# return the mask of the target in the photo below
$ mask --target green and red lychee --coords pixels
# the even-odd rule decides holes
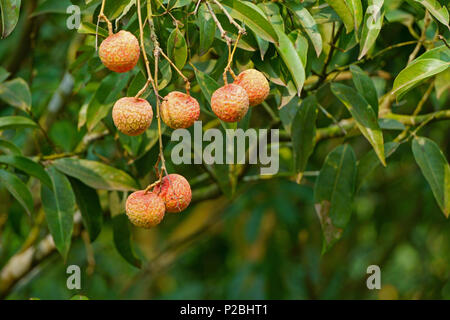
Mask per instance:
[[[152,121],[153,113],[151,105],[144,99],[129,97],[125,97],[118,100],[113,107],[112,116],[115,125],[120,132],[130,136],[136,136],[142,134],[150,125]]]
[[[244,88],[247,93],[249,100],[249,106],[255,106],[263,102],[268,96],[270,91],[270,87],[268,82],[265,76],[260,72],[254,69],[249,69],[240,73],[235,80],[234,84],[238,85]]]
[[[227,84],[214,92],[211,98],[211,108],[218,118],[226,122],[236,122],[241,120],[246,114],[248,110],[249,106],[249,99],[248,95],[245,90],[241,86],[234,84]]]
[[[148,228],[154,227],[160,223],[164,217],[165,211],[165,205],[163,200],[159,196],[154,193],[141,190],[133,193],[127,198],[126,205],[126,213],[131,223],[137,227]]]
[[[174,213],[183,211],[188,207],[191,201],[192,197],[192,193],[190,185],[188,181],[182,176],[178,174],[170,174],[164,177],[159,185],[157,185],[153,191],[155,195],[157,195],[162,199],[165,204],[166,211]]]
[[[166,96],[161,106],[161,115],[162,119],[167,125],[173,129],[187,128],[193,125],[196,120],[198,120],[200,113],[200,106],[197,100],[189,95],[178,91],[173,91]]]
[[[112,71],[120,73],[128,72],[134,68],[139,60],[140,52],[140,47],[137,38],[132,33],[122,30],[117,33],[109,36],[102,42],[99,48],[99,56],[103,64]]]

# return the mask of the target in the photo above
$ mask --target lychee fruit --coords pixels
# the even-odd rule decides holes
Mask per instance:
[[[249,102],[250,106],[255,106],[263,102],[268,96],[270,91],[270,87],[268,82],[265,76],[260,72],[254,69],[249,69],[240,73],[235,80],[234,84],[238,85],[244,88],[247,93],[249,98]]]
[[[249,106],[249,99],[247,94],[245,90],[241,86],[234,84],[228,84],[214,91],[211,100],[211,108],[218,118],[226,122],[236,122],[241,120],[246,114],[248,110]]]
[[[192,199],[192,195],[191,188],[188,181],[182,176],[177,174],[171,174],[164,177],[159,185],[157,185],[153,191],[156,194],[164,201],[165,205],[166,211],[174,213],[183,211],[188,207]]]
[[[198,120],[200,113],[200,107],[198,101],[194,98],[184,93],[176,91],[173,91],[168,94],[161,105],[161,113],[162,119],[167,125],[173,129],[183,128],[187,128],[193,125],[196,120]]]
[[[155,226],[159,224],[162,220],[164,216],[165,212],[165,205],[163,200],[155,194],[151,192],[147,192],[144,190],[133,192],[127,199],[126,204],[126,213],[129,219],[132,224],[138,227],[146,228],[150,228]]]
[[[112,71],[120,73],[128,72],[134,68],[139,60],[140,52],[140,47],[137,38],[132,33],[122,30],[117,33],[109,36],[102,42],[99,48],[99,56],[103,64]]]
[[[144,99],[129,97],[125,97],[118,100],[113,107],[112,115],[115,126],[123,133],[130,136],[136,136],[142,134],[150,125],[152,121],[153,113],[151,105]]]

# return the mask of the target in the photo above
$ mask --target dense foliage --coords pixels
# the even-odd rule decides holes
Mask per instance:
[[[190,0],[105,0],[104,14],[112,23],[113,31],[127,30],[143,41],[148,63],[142,57],[132,71],[117,74],[103,67],[96,48],[108,34],[108,26],[100,16],[102,0],[0,0],[1,19],[0,62],[0,298],[69,298],[79,293],[90,298],[274,298],[278,299],[329,298],[427,298],[450,299],[450,170],[447,158],[449,150],[450,50],[449,3],[445,0],[306,0],[302,1]],[[172,130],[155,118],[145,134],[133,138],[116,131],[110,112],[117,99],[142,93],[156,113],[161,99],[173,90],[185,91],[187,87],[200,104],[203,129],[280,129],[280,170],[276,175],[261,176],[258,164],[204,164],[174,165],[170,156],[176,142],[171,140]],[[132,227],[124,213],[124,202],[131,191],[145,188],[159,178],[153,167],[163,160],[168,173],[179,173],[189,180],[194,194],[189,208],[181,213],[167,214],[162,223],[148,231]],[[251,108],[244,119],[232,125],[219,121],[210,108],[211,94],[224,84],[223,74],[229,62],[234,74],[250,68],[260,70],[270,82],[270,96],[261,104]],[[82,269],[82,289],[69,291],[66,286],[66,266],[77,265]],[[366,289],[367,266],[379,265],[382,273],[382,290]],[[155,87],[146,82],[150,68]]]

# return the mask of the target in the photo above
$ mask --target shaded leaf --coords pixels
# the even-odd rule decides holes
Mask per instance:
[[[11,142],[6,140],[0,139],[0,150],[7,151],[7,153],[9,153],[15,155],[21,155],[22,151],[21,153],[21,149]]]
[[[444,215],[448,218],[450,213],[450,167],[444,155],[437,144],[433,141],[427,138],[421,137],[415,137],[412,142],[412,150],[416,161],[429,184],[436,200]]]
[[[377,116],[368,102],[357,92],[351,87],[338,83],[331,83],[331,89],[333,93],[347,108],[355,120],[359,129],[375,150],[381,162],[384,166],[386,165],[385,160],[383,138],[382,132],[377,121]]]
[[[72,187],[75,195],[77,205],[82,215],[83,221],[85,226],[88,231],[89,237],[91,242],[95,241],[101,230],[103,217],[102,216],[102,211],[98,195],[96,191],[82,183],[78,180],[73,178],[69,178]]]
[[[30,191],[26,185],[15,175],[5,170],[0,169],[0,181],[4,187],[8,190],[26,211],[30,216],[33,211],[34,205],[32,196]]]
[[[30,90],[27,83],[21,78],[18,78],[13,80],[5,82],[0,85],[0,99],[10,105],[25,111],[29,111],[31,107],[31,95]]]
[[[294,154],[294,163],[296,172],[302,173],[305,171],[308,160],[314,149],[315,145],[316,124],[316,120],[318,112],[317,107],[317,98],[313,95],[311,95],[305,99],[300,106],[292,124],[292,142]]]
[[[21,116],[7,116],[3,117],[0,117],[0,130],[12,129],[29,128],[33,128],[37,127],[37,125],[34,121],[29,118],[28,118]]]
[[[115,168],[96,161],[81,159],[65,158],[52,161],[54,166],[59,170],[67,175],[78,179],[85,184],[95,189],[127,191],[139,189],[139,187],[134,179],[125,172]]]
[[[137,268],[141,268],[141,262],[135,255],[132,248],[131,241],[131,235],[128,218],[125,214],[119,214],[112,217],[113,229],[113,237],[115,246],[120,255],[129,263]]]
[[[96,35],[96,31],[97,29],[96,25],[88,22],[82,22],[80,25],[80,26],[77,31],[82,34],[87,34]],[[107,30],[99,26],[98,29],[98,35],[101,36],[105,38],[109,35]]]
[[[357,173],[356,162],[356,157],[350,145],[344,144],[336,148],[328,154],[321,170],[315,184],[314,195],[316,206],[316,210],[322,225],[322,229],[324,236],[324,251],[331,247],[334,242],[338,240],[342,233],[342,229],[347,225],[351,217],[355,187],[356,171]]]
[[[206,53],[210,49],[213,42],[216,31],[216,26],[213,19],[211,15],[207,9],[205,4],[201,4],[198,13],[198,17],[197,21],[199,25],[200,38],[199,51],[200,56]]]
[[[187,58],[187,48],[186,41],[183,35],[180,30],[176,28],[171,33],[167,41],[167,54],[177,67],[180,71],[184,66],[186,62]]]
[[[49,229],[57,249],[63,257],[66,260],[70,246],[72,233],[73,231],[74,216],[76,209],[75,197],[72,188],[68,179],[66,176],[59,172],[52,166],[47,169],[52,181],[52,188],[48,188],[45,184],[41,186],[41,198]]]
[[[52,185],[50,178],[47,173],[41,165],[35,162],[28,158],[22,156],[16,155],[2,155],[0,158],[0,163],[9,165],[14,167],[24,172],[29,175],[37,178],[49,187],[53,186]]]
[[[21,0],[0,0],[1,25],[1,29],[2,33],[1,37],[4,38],[8,37],[15,28],[19,19],[20,8],[21,4]]]
[[[371,78],[359,67],[355,65],[351,65],[350,70],[352,74],[352,79],[355,86],[357,90],[369,103],[372,107],[374,111],[376,116],[378,115],[378,97],[376,89],[374,84]]]

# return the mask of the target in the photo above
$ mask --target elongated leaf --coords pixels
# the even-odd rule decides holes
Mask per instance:
[[[349,7],[348,6],[346,0],[326,0],[327,3],[331,6],[341,19],[345,26],[347,33],[349,33],[354,30],[355,23],[354,22],[353,14]]]
[[[345,0],[350,11],[353,17],[354,28],[357,39],[358,41],[358,32],[363,16],[363,10],[361,0]]]
[[[96,35],[96,31],[97,29],[96,25],[88,22],[83,22],[80,24],[80,28],[78,28],[77,32],[83,34],[85,34]],[[107,30],[101,27],[98,27],[98,35],[104,37],[105,39],[109,35]]]
[[[66,11],[68,7],[72,5],[71,1],[69,0],[48,0],[46,1],[41,3],[36,9],[31,16],[33,17],[36,16],[49,13],[53,13],[66,14]]]
[[[378,123],[375,113],[369,103],[357,92],[352,88],[342,84],[336,83],[331,83],[331,89],[333,93],[347,108],[355,120],[359,129],[372,146],[377,154],[379,159],[384,166],[386,166],[385,159],[384,150],[383,135]]]
[[[119,253],[127,262],[136,267],[139,268],[141,267],[141,262],[135,255],[132,248],[131,241],[131,235],[128,218],[125,214],[120,214],[112,217],[113,229],[113,233],[114,243],[116,248]]]
[[[169,57],[180,70],[184,67],[187,59],[187,48],[186,41],[183,35],[180,30],[176,28],[171,33],[167,41],[167,53]]]
[[[73,228],[73,221],[76,208],[75,197],[68,178],[58,171],[53,167],[51,165],[48,169],[48,174],[50,175],[52,182],[52,188],[49,188],[45,185],[41,185],[41,194],[42,202],[48,226],[56,247],[65,260],[66,258],[70,247]]]
[[[133,178],[123,171],[96,161],[80,159],[65,158],[56,160],[53,163],[56,168],[67,175],[78,179],[85,184],[95,189],[129,191],[138,189],[138,186]]]
[[[103,217],[102,216],[102,211],[98,195],[96,191],[82,183],[78,180],[73,178],[69,178],[72,187],[76,198],[76,202],[79,209],[82,215],[84,224],[89,233],[89,237],[91,242],[95,241],[101,230]]]
[[[105,14],[108,18],[113,20],[119,17],[127,6],[130,1],[131,0],[116,0],[112,1],[106,1],[105,6]]]
[[[441,60],[433,59],[421,59],[416,62],[413,62],[399,73],[394,82],[393,90],[393,94],[396,94],[398,99],[400,99],[410,90],[421,83],[421,82],[430,77],[446,70],[450,66],[450,62],[446,62]]]
[[[207,9],[205,4],[201,4],[199,9],[197,22],[199,26],[200,31],[200,35],[199,54],[200,56],[206,53],[210,49],[213,42],[216,30],[216,26],[213,19],[211,15]]]
[[[446,26],[450,31],[449,18],[449,13],[446,7],[445,6],[441,6],[438,0],[414,0],[424,6],[437,20]]]
[[[356,189],[359,190],[363,183],[379,165],[380,163],[376,154],[374,150],[371,150],[361,158],[358,162],[358,166],[356,182]],[[390,156],[396,151],[400,144],[396,142],[392,141],[385,144],[386,159]]]
[[[22,151],[21,153],[21,149],[11,142],[6,140],[0,139],[0,150],[4,151],[2,152],[8,151],[5,153],[9,153],[13,155],[21,155]]]
[[[445,157],[437,144],[433,141],[427,138],[421,137],[415,137],[412,143],[412,150],[416,161],[429,184],[436,200],[444,214],[448,219],[450,212],[450,167]]]
[[[383,8],[384,0],[369,0],[369,4],[365,14],[364,19],[361,36],[360,45],[360,52],[358,60],[362,59],[373,46],[381,30],[384,18],[384,12]]]
[[[311,95],[303,101],[292,123],[292,142],[294,154],[294,161],[296,172],[302,173],[305,171],[308,160],[314,149],[315,145],[316,120],[318,111],[317,110],[317,100],[315,96]]]
[[[205,73],[195,68],[194,71],[195,71],[196,79],[204,96],[208,102],[209,103],[210,103],[212,95],[220,86],[219,85],[215,80]]]
[[[37,124],[32,120],[28,118],[21,116],[6,116],[4,117],[0,117],[0,130],[13,129],[29,128],[33,128],[37,127]]]
[[[296,16],[299,20],[302,26],[305,30],[314,47],[317,56],[320,56],[323,47],[322,38],[318,28],[318,26],[314,19],[310,13],[302,3],[287,2],[283,4],[290,9]]]
[[[93,130],[96,125],[108,114],[113,105],[118,99],[121,95],[121,91],[124,89],[132,75],[132,72],[122,73],[123,74],[115,73],[110,73],[107,77],[103,79],[95,94],[89,104],[87,111],[87,126],[89,131]]]
[[[348,223],[350,219],[352,211],[352,203],[355,190],[356,168],[356,157],[351,146],[346,144],[339,146],[329,153],[320,172],[315,184],[314,194],[316,206],[316,211],[319,217],[321,223],[324,236],[324,251],[330,248],[340,237],[344,228]]]
[[[5,170],[0,169],[0,181],[3,186],[7,189],[20,204],[26,211],[30,216],[33,211],[33,206],[34,208],[33,199],[31,193],[28,188],[18,177],[11,173]]]
[[[8,37],[15,28],[17,24],[19,18],[19,14],[20,10],[21,0],[0,0],[1,22],[1,33],[2,31],[1,37],[4,38]]]
[[[31,107],[31,94],[27,83],[21,78],[18,78],[13,80],[5,82],[0,85],[0,99],[10,105],[25,111],[29,111]]]
[[[10,75],[10,74],[7,70],[2,67],[0,67],[0,83],[4,82]]]
[[[408,66],[410,66],[419,61],[426,59],[436,59],[441,60],[445,62],[450,62],[450,49],[448,48],[444,45],[437,47],[427,51],[417,58],[411,62]]]
[[[282,58],[288,69],[295,83],[297,90],[297,94],[299,97],[304,84],[305,78],[305,70],[300,57],[296,50],[294,45],[288,36],[276,28],[278,34],[279,44],[276,48]]]
[[[362,69],[355,65],[350,66],[350,70],[352,74],[352,79],[355,86],[357,90],[369,103],[372,107],[374,111],[376,116],[378,115],[378,97],[376,89],[374,84],[372,80]]]
[[[35,162],[28,158],[22,156],[14,155],[2,155],[0,158],[0,163],[10,165],[26,173],[31,176],[33,176],[39,179],[43,183],[50,187],[52,186],[50,178],[47,173],[41,165]]]
[[[232,17],[241,21],[259,36],[263,39],[269,41],[276,44],[278,40],[277,33],[274,28],[271,24],[257,8],[253,3],[245,1],[235,0],[224,0],[220,2],[226,7],[230,9],[230,13]]]

